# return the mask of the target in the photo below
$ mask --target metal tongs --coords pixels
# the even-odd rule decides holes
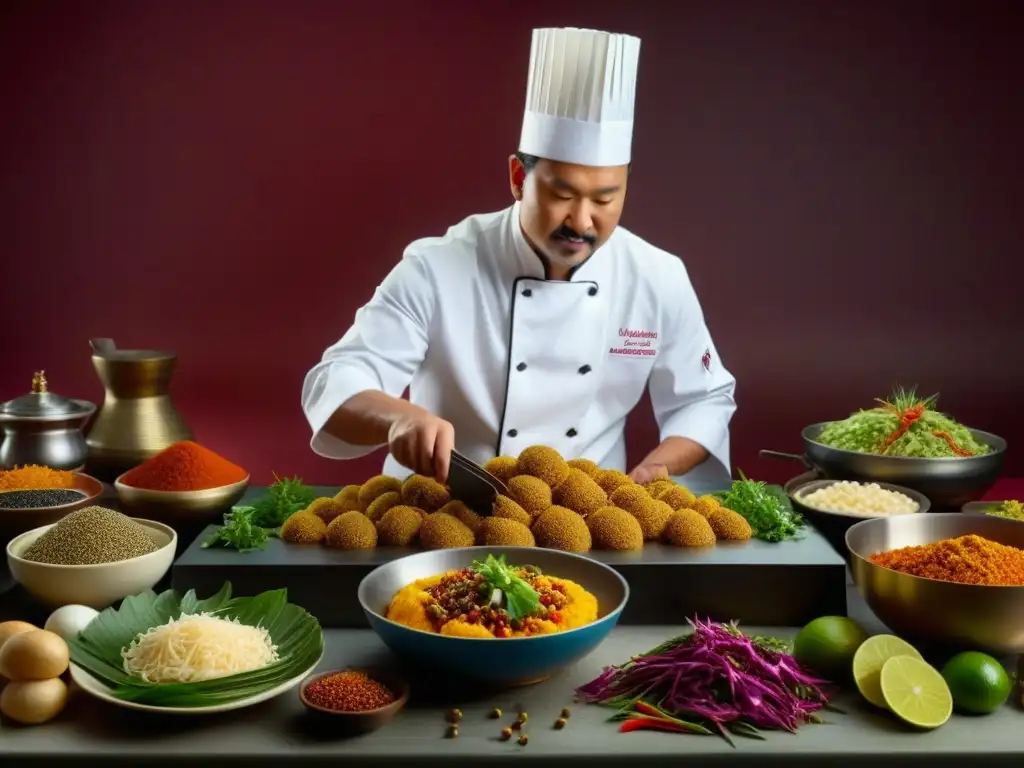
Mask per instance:
[[[497,494],[508,495],[508,488],[502,481],[465,456],[454,450],[451,455],[448,484],[451,489],[451,498],[460,500],[468,507],[482,516],[491,516]]]

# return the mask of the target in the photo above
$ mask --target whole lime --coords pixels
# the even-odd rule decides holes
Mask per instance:
[[[1008,699],[1012,688],[1009,676],[1001,663],[994,658],[983,653],[970,651],[957,654],[946,663],[942,670],[942,674],[950,689],[956,708],[964,712],[975,714],[988,714],[1000,708]]]
[[[844,679],[850,676],[854,654],[867,637],[867,633],[858,623],[847,617],[837,616],[824,616],[816,619],[807,624],[797,635],[794,642],[793,655],[800,664],[832,680]]]

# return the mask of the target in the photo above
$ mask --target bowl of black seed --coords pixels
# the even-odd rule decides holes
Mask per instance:
[[[12,576],[35,599],[51,608],[72,604],[85,605],[100,611],[123,598],[153,588],[166,574],[172,565],[178,537],[173,529],[161,523],[127,516],[105,507],[93,505],[71,512],[56,523],[31,530],[12,539],[7,546],[7,560]]]
[[[5,546],[13,538],[27,531],[56,522],[75,510],[97,503],[103,492],[103,486],[100,481],[88,475],[76,472],[71,474],[71,482],[68,487],[54,488],[7,489],[0,491],[0,546]]]

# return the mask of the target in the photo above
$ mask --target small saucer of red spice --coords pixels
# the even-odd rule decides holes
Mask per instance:
[[[161,508],[194,518],[207,513],[214,517],[239,501],[248,487],[249,472],[208,448],[193,441],[182,441],[173,444],[117,478],[114,484],[122,509],[136,510]]]
[[[322,721],[335,732],[351,735],[370,732],[387,724],[405,705],[409,696],[409,684],[391,671],[372,669],[341,669],[316,674],[302,683],[299,690],[299,698],[309,713]]]

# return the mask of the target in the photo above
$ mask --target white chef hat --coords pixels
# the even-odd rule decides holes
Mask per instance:
[[[525,111],[519,147],[520,152],[555,161],[591,166],[609,166],[624,165],[630,163],[634,113],[635,89],[640,43],[638,37],[585,29],[567,28],[547,28],[533,30]]]

